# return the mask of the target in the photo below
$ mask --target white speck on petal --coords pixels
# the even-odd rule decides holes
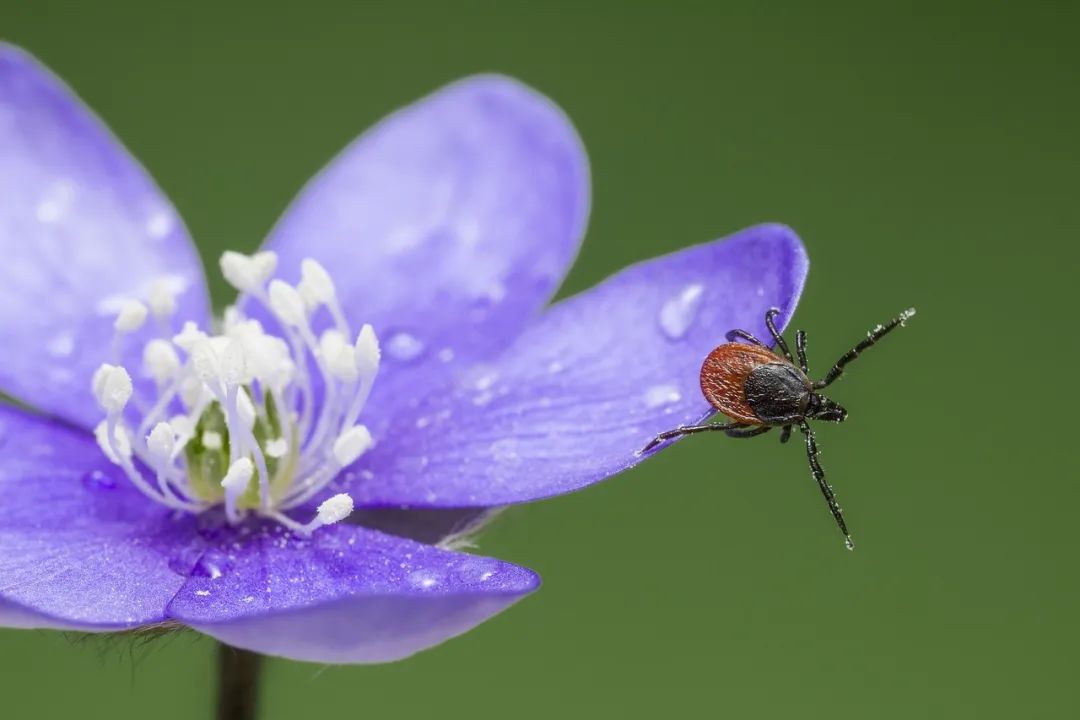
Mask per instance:
[[[649,408],[656,408],[675,403],[681,399],[681,394],[678,388],[673,385],[656,385],[647,389],[644,395],[644,399],[645,405]]]

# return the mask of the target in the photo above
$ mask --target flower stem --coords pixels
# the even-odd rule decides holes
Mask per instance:
[[[217,651],[218,677],[218,689],[217,716],[218,720],[255,720],[257,716],[260,673],[262,656],[256,653],[218,643]]]

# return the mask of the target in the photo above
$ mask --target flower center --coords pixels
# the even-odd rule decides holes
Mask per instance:
[[[175,292],[167,281],[154,282],[146,300],[126,300],[116,318],[113,351],[118,360],[122,344],[154,314],[162,335],[144,344],[143,371],[155,384],[156,398],[140,398],[125,367],[104,363],[93,376],[93,391],[106,416],[94,432],[108,459],[119,465],[134,485],[152,500],[179,511],[199,512],[223,503],[229,522],[238,522],[249,513],[270,517],[302,534],[348,517],[354,505],[347,494],[334,495],[319,506],[315,518],[304,525],[284,513],[307,502],[373,445],[367,427],[357,423],[379,368],[380,352],[375,332],[366,324],[355,337],[341,310],[332,279],[322,266],[310,258],[301,263],[301,282],[294,287],[277,278],[268,282],[278,263],[274,252],[261,252],[251,256],[226,251],[219,263],[226,280],[241,292],[236,305],[226,309],[220,334],[209,335],[191,321],[172,337],[171,319],[177,308]],[[276,320],[280,335],[269,334],[258,320],[249,318],[240,310],[251,300]],[[322,309],[329,314],[331,327],[317,336],[311,322]]]

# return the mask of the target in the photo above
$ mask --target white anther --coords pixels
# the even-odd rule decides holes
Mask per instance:
[[[131,457],[132,451],[130,439],[124,426],[117,424],[113,438],[118,452],[122,458],[117,456],[108,437],[108,421],[102,421],[95,428],[94,433],[97,443],[107,458],[115,464],[122,465]]]
[[[328,330],[320,337],[320,352],[329,372],[335,377],[346,382],[354,381],[359,375],[355,358],[355,348],[347,342],[344,335],[336,330]]]
[[[207,383],[219,380],[222,374],[221,363],[210,340],[204,337],[195,341],[189,349],[194,369],[200,380]]]
[[[130,333],[139,329],[145,322],[148,312],[147,307],[142,303],[136,300],[127,300],[121,307],[114,322],[114,329],[120,333]]]
[[[118,413],[122,411],[132,396],[133,388],[130,376],[123,367],[106,364],[102,364],[95,373],[92,379],[92,386],[95,397],[99,405],[108,413]]]
[[[360,374],[365,375],[373,374],[378,370],[381,354],[378,340],[371,324],[365,324],[361,329],[357,338],[354,349],[356,367]]]
[[[143,361],[145,369],[150,376],[160,385],[172,379],[180,367],[180,360],[172,344],[164,340],[154,339],[145,345],[143,355]]]
[[[300,327],[306,324],[306,306],[299,292],[292,286],[280,280],[274,279],[269,286],[269,300],[271,308],[280,321],[289,326]]]
[[[194,436],[195,426],[195,422],[189,417],[185,415],[177,415],[169,419],[168,423],[174,432],[176,436],[182,439],[186,438],[190,438]]]
[[[246,389],[241,388],[237,394],[237,412],[240,420],[244,427],[250,430],[254,427],[256,416],[256,410],[252,401]]]
[[[191,321],[187,321],[183,326],[181,332],[173,337],[173,343],[186,352],[191,353],[193,346],[200,341],[207,339],[207,335],[198,328],[197,324]]]
[[[180,397],[185,408],[190,411],[201,407],[209,401],[211,394],[204,382],[199,377],[192,375],[185,376],[180,384]]]
[[[332,451],[335,459],[340,467],[346,467],[350,465],[372,447],[373,441],[369,431],[364,425],[356,425],[341,433],[334,442]]]
[[[279,459],[285,456],[289,451],[288,442],[283,438],[276,438],[266,443],[266,453],[270,458]]]
[[[232,463],[221,482],[221,486],[225,489],[227,498],[234,499],[243,493],[247,488],[254,474],[254,466],[251,460],[245,456]]]
[[[333,524],[341,521],[348,517],[354,510],[354,502],[348,494],[341,493],[333,496],[319,505],[317,509],[317,516],[308,527],[312,530],[322,526]]]
[[[303,260],[301,264],[301,280],[297,287],[298,292],[310,310],[321,304],[331,304],[335,298],[335,287],[331,277],[322,265],[313,259],[308,258]]]
[[[223,446],[223,439],[220,433],[213,431],[206,431],[202,433],[201,442],[206,449],[213,450],[220,450]]]
[[[251,379],[246,367],[246,359],[242,344],[230,338],[221,338],[224,342],[216,342],[220,338],[215,338],[215,349],[219,358],[222,375],[221,379],[228,385],[237,385],[246,384]]]
[[[167,319],[175,313],[177,308],[176,293],[173,284],[168,279],[160,278],[152,282],[148,296],[148,303],[151,311],[157,319]]]
[[[277,257],[274,252],[261,252],[251,256],[246,255],[232,251],[227,251],[220,257],[220,265],[223,276],[233,287],[242,292],[260,293],[263,285],[276,269]]]
[[[176,433],[173,427],[168,422],[158,422],[146,438],[147,447],[153,458],[163,463],[170,463],[176,444]]]

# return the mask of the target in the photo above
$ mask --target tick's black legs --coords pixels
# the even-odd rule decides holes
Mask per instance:
[[[771,430],[772,426],[749,426],[745,427],[737,427],[726,430],[725,434],[730,437],[737,438],[751,438],[765,433]]]
[[[781,433],[780,438],[780,443],[787,443],[790,438],[792,431],[792,425],[785,425]]]
[[[767,349],[770,349],[767,345],[745,330],[740,329],[736,329],[728,332],[725,337],[730,342],[734,342],[735,338],[740,338],[760,347]]]
[[[806,335],[805,331],[800,329],[796,333],[796,350],[801,370],[805,373],[809,373],[806,352]]]
[[[805,437],[807,454],[810,467],[814,476],[834,518],[838,527],[844,535],[846,547],[851,551],[855,548],[846,525],[842,512],[831,487],[826,481],[824,472],[820,465],[818,458],[818,451],[813,432],[808,423],[804,420],[800,424],[800,428]]]
[[[647,452],[665,441],[676,437],[710,431],[727,431],[747,427],[739,423],[732,422],[730,423],[710,423],[693,426],[685,426],[677,428],[661,433],[642,449],[642,453]]]
[[[780,313],[779,309],[774,307],[769,309],[766,313],[765,318],[766,325],[775,343],[789,362],[794,362],[790,351],[783,337],[777,329],[774,320]]]
[[[897,327],[902,325],[915,313],[914,308],[905,311],[885,325],[879,325],[869,332],[866,338],[849,350],[836,362],[823,379],[814,383],[814,389],[820,389],[828,386],[842,375],[845,367],[867,349],[876,343],[882,338]]]

